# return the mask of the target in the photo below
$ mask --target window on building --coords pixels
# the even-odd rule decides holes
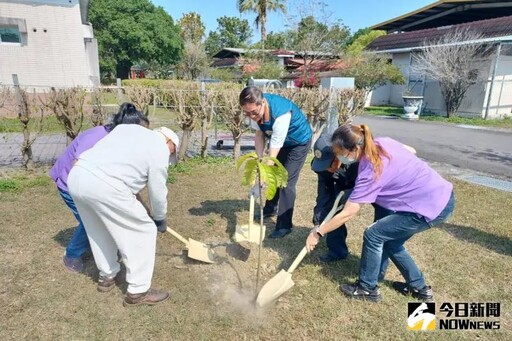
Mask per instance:
[[[0,26],[0,43],[21,43],[21,37],[20,32],[18,26]]]

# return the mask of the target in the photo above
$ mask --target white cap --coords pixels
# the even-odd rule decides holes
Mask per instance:
[[[170,140],[174,143],[175,147],[175,153],[171,154],[170,156],[169,163],[172,165],[176,165],[178,161],[177,159],[177,155],[179,148],[180,143],[178,135],[172,130],[166,127],[160,127],[153,130],[156,132],[158,132],[162,134],[165,138]]]

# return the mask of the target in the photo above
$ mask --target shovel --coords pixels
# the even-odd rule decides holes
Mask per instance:
[[[265,235],[266,228],[264,225],[262,230],[261,227],[253,222],[254,212],[254,208],[255,202],[254,195],[251,194],[250,197],[249,220],[249,224],[245,225],[237,225],[234,237],[235,242],[239,242],[246,241],[258,244],[259,245],[261,240],[263,240]],[[260,236],[261,230],[263,231],[263,236]]]
[[[207,263],[215,263],[215,256],[214,251],[209,248],[206,244],[199,242],[190,238],[188,240],[180,235],[175,231],[168,227],[167,226],[167,231],[172,235],[185,244],[188,251],[188,257],[197,260]]]
[[[293,287],[294,283],[292,279],[292,273],[297,267],[306,255],[308,250],[304,247],[294,261],[287,271],[283,269],[263,286],[256,299],[256,303],[258,307],[262,307],[272,302],[278,298],[292,287]],[[344,193],[343,190],[337,197],[332,209],[322,222],[322,225],[331,219],[338,210],[338,204]]]

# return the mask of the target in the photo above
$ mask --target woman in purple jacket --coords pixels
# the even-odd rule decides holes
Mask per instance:
[[[389,214],[378,220],[365,230],[359,272],[359,279],[353,284],[343,284],[340,288],[345,295],[351,298],[378,301],[382,298],[377,284],[381,265],[389,257],[404,277],[406,282],[394,282],[392,287],[403,294],[410,295],[418,299],[428,301],[433,299],[431,287],[426,285],[423,275],[403,244],[415,234],[426,230],[445,221],[453,212],[455,201],[452,184],[444,179],[426,163],[417,157],[414,149],[389,138],[374,138],[368,126],[345,125],[338,128],[332,136],[333,150],[342,163],[346,165],[359,161],[358,174],[354,189],[342,211],[321,227],[312,230],[306,241],[306,246],[309,251],[313,250],[321,237],[347,222],[357,214],[361,204],[374,203],[388,210]]]
[[[133,104],[129,103],[123,103],[120,107],[118,113],[114,115],[112,122],[104,126],[97,126],[80,133],[64,151],[58,159],[50,171],[50,175],[55,182],[60,195],[68,207],[70,208],[78,222],[78,225],[68,245],[63,260],[65,267],[72,272],[81,272],[83,268],[82,256],[90,249],[88,238],[82,222],[72,198],[68,192],[67,181],[68,175],[74,163],[83,152],[91,148],[111,131],[119,124],[139,124],[145,126],[149,126],[149,122],[146,116],[137,110]]]

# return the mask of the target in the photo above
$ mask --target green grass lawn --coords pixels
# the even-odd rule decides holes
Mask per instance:
[[[164,125],[177,131],[181,130],[178,119],[177,113],[166,108],[149,106],[148,118],[150,122],[150,127],[153,128]],[[33,118],[29,124],[29,129],[31,133],[42,134],[51,134],[60,133],[64,134],[64,128],[58,121],[54,115],[41,118]],[[21,133],[23,130],[23,126],[18,118],[0,118],[0,133]],[[85,117],[83,127],[81,131],[83,131],[92,127],[90,117]],[[114,114],[117,109],[115,106],[108,106],[105,111],[109,114]],[[217,122],[217,130],[227,130],[227,125],[221,122]],[[195,124],[196,131],[199,131],[200,127],[200,123],[199,119],[196,119]],[[213,132],[214,128],[214,124],[213,121],[209,130]]]
[[[56,116],[50,115],[51,116],[39,117],[35,117],[30,120],[29,125],[29,130],[31,133],[44,134],[51,134],[60,133],[64,134],[65,132],[63,125],[57,120]],[[0,118],[0,133],[21,133],[23,130],[23,126],[18,118]],[[81,131],[91,128],[93,125],[90,117],[84,116],[82,127]]]
[[[482,126],[504,128],[512,128],[512,117],[508,117],[500,120],[494,119],[487,120],[480,118],[449,117],[451,118],[435,116],[428,116],[424,115],[419,117],[421,120],[428,121],[445,122],[449,123],[467,125]]]
[[[51,115],[52,116],[46,116],[42,118],[38,117],[32,118],[29,124],[29,130],[33,133],[49,134],[60,133],[64,133],[64,129],[55,116]],[[177,123],[172,125],[172,129],[178,129],[176,114],[164,108],[160,107],[154,108],[150,105],[148,117],[152,126],[171,123]],[[23,131],[23,126],[18,118],[0,118],[0,133],[19,133]],[[92,127],[91,118],[85,115],[82,131]],[[117,111],[117,106],[109,106],[105,108],[108,114],[113,114]]]
[[[426,121],[431,121],[458,124],[478,126],[482,126],[504,128],[512,128],[512,117],[508,117],[500,120],[496,119],[491,119],[487,120],[480,118],[471,118],[457,117],[457,116],[448,118],[434,115],[421,115],[419,119]],[[394,106],[372,106],[365,108],[365,114],[380,116],[399,116],[403,114],[403,108]]]
[[[390,281],[402,279],[397,269],[391,266],[381,287],[383,301],[377,304],[346,299],[338,290],[338,284],[356,280],[361,252],[363,230],[372,222],[373,210],[365,206],[359,216],[348,223],[350,257],[346,260],[325,265],[317,257],[326,250],[325,241],[306,258],[293,274],[295,285],[273,305],[261,310],[253,306],[258,247],[248,244],[237,245],[230,240],[237,224],[248,224],[248,189],[240,186],[240,175],[235,173],[233,161],[226,158],[205,160],[194,159],[169,172],[172,178],[169,182],[169,225],[185,236],[210,244],[219,257],[219,264],[201,264],[187,258],[182,244],[168,234],[158,234],[153,286],[170,290],[171,300],[156,307],[124,308],[121,303],[126,289],[124,284],[105,294],[96,291],[97,270],[91,258],[87,261],[85,274],[71,274],[62,267],[62,255],[77,222],[62,201],[54,185],[42,175],[9,174],[3,176],[0,185],[0,240],[2,244],[0,251],[0,340],[44,339],[48,340],[368,340],[512,340],[512,289],[511,283],[512,265],[511,194],[454,180],[457,202],[454,214],[447,224],[416,235],[406,245],[433,288],[438,311],[441,302],[501,302],[500,331],[451,331],[413,332],[406,329],[407,303],[412,300],[391,290]],[[262,284],[274,276],[281,268],[288,267],[303,246],[310,227],[316,192],[316,177],[306,164],[298,183],[293,232],[283,240],[265,240],[262,251]],[[237,256],[241,248],[251,251],[247,260]],[[268,221],[267,230],[273,230],[275,221]]]
[[[365,115],[366,114],[367,114],[379,116],[398,116],[402,114],[403,112],[403,108],[401,107],[389,106],[371,106],[364,108]]]
[[[38,133],[40,132],[44,134],[47,133],[51,133],[64,132],[64,130],[59,122],[55,116],[47,116],[42,118],[34,118],[30,120],[29,124],[29,128],[30,132]],[[0,133],[19,133],[23,131],[23,126],[19,119],[15,118],[0,118]]]

